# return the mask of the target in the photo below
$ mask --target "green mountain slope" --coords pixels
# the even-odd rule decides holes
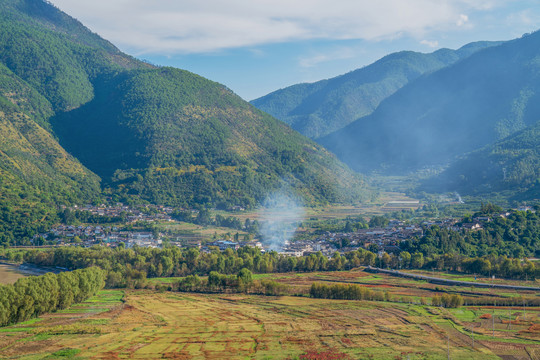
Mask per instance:
[[[125,200],[133,195],[153,202],[186,205],[205,203],[220,205],[233,204],[251,206],[264,199],[268,192],[286,182],[302,194],[307,202],[337,202],[358,198],[362,183],[322,147],[308,140],[284,124],[251,106],[223,86],[186,71],[170,68],[152,70],[132,71],[95,84],[96,98],[78,109],[58,115],[54,120],[54,127],[63,145],[93,171],[107,181],[111,191]]]
[[[34,90],[29,87],[0,63],[0,244],[9,244],[22,237],[31,237],[34,232],[49,225],[57,219],[57,205],[90,201],[98,196],[100,192],[99,179],[64,150],[47,130],[39,125],[52,113],[50,104]]]
[[[75,108],[91,100],[94,94],[92,82],[94,78],[104,74],[146,65],[122,53],[111,44],[90,31],[78,22],[46,2],[38,0],[7,0],[0,3],[0,61],[14,73],[36,90],[50,102],[54,111],[64,111]]]
[[[413,81],[382,102],[375,112],[320,140],[322,144],[326,146],[352,167],[360,171],[380,170],[395,173],[448,162],[458,156],[499,140],[536,122],[540,116],[540,33],[537,32],[497,46],[484,49],[459,62]]]
[[[455,162],[440,175],[428,181],[422,186],[422,190],[433,191],[456,191],[465,195],[482,195],[506,192],[515,199],[540,199],[540,122],[511,136],[486,147],[468,154]]]
[[[154,67],[122,53],[112,45],[48,3],[40,0],[7,0],[0,3],[0,183],[3,190],[0,201],[0,245],[17,236],[29,237],[40,226],[45,227],[57,219],[57,205],[88,202],[106,195],[115,200],[191,206],[198,204],[225,206],[236,204],[250,206],[264,200],[265,196],[285,183],[308,203],[351,201],[362,197],[366,188],[361,179],[320,146],[305,138],[277,120],[251,106],[223,86],[182,70]],[[19,224],[20,230],[14,231],[14,223]]]
[[[451,64],[481,49],[498,44],[494,42],[478,42],[469,44],[457,50],[442,49],[429,54],[406,51],[391,54],[368,66],[331,79],[310,83],[294,85],[274,92],[258,99],[251,101],[253,105],[283,121],[301,133],[311,138],[318,138],[340,129],[357,119],[373,112],[382,101],[409,82],[428,72],[434,71]]]
[[[100,73],[114,73],[136,67],[149,67],[128,56],[122,54],[112,45],[91,32],[75,20],[43,1],[27,0],[10,0],[0,2],[0,245],[26,241],[36,232],[46,230],[53,222],[58,221],[57,206],[92,201],[101,197],[100,179],[64,150],[50,126],[50,118],[59,112],[75,108],[91,100],[94,95],[92,82]]]

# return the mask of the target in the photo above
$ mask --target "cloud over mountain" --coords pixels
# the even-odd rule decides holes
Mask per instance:
[[[142,54],[154,52],[189,53],[210,52],[225,49],[288,41],[316,39],[352,39],[377,40],[408,36],[421,36],[428,32],[455,29],[469,23],[468,12],[491,9],[505,1],[479,1],[455,0],[440,2],[425,0],[382,0],[378,1],[360,0],[299,0],[292,2],[285,0],[263,0],[257,1],[233,0],[229,1],[207,0],[203,2],[193,0],[152,2],[137,0],[97,0],[90,2],[77,2],[66,0],[52,0],[55,5],[79,18],[100,34],[120,46]]]

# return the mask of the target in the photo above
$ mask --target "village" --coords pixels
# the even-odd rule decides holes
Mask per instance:
[[[387,227],[362,229],[352,232],[329,232],[306,239],[299,239],[292,241],[281,241],[277,247],[275,242],[271,245],[266,242],[263,236],[256,236],[250,239],[245,237],[243,241],[225,236],[221,238],[201,239],[187,239],[180,236],[169,237],[158,231],[144,231],[122,226],[132,224],[150,224],[156,222],[175,222],[173,208],[161,206],[146,206],[141,209],[119,204],[115,206],[97,206],[89,205],[70,208],[70,211],[81,211],[100,217],[119,218],[123,221],[122,225],[58,225],[47,232],[35,235],[33,240],[34,246],[39,246],[46,242],[55,246],[75,246],[90,247],[96,245],[112,247],[161,247],[165,244],[182,247],[195,247],[204,252],[215,250],[236,249],[245,246],[258,247],[262,252],[274,250],[283,255],[299,257],[319,252],[330,258],[336,251],[342,253],[362,248],[379,254],[399,252],[401,242],[414,238],[423,237],[424,229],[435,226],[455,231],[475,231],[480,230],[495,217],[508,217],[512,212],[504,211],[491,217],[483,216],[472,218],[471,222],[461,223],[454,219],[442,219],[413,224],[398,220],[390,220]],[[514,210],[527,211],[533,209],[526,207]]]

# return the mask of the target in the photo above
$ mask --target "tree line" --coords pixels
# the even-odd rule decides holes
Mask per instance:
[[[282,295],[297,295],[290,286],[271,280],[265,279],[257,280],[253,280],[251,271],[243,267],[237,275],[227,275],[218,273],[214,271],[209,274],[207,278],[202,278],[197,275],[190,275],[181,279],[180,281],[172,286],[170,290],[176,290],[182,292],[224,293],[222,292],[239,293],[245,293],[269,295],[273,296]]]
[[[396,269],[421,269],[453,271],[479,274],[487,276],[495,275],[503,278],[532,279],[540,277],[540,264],[527,260],[513,259],[502,256],[492,256],[470,258],[459,254],[434,255],[426,257],[421,252],[409,253],[404,251],[399,254],[384,253],[380,256],[364,249],[360,249],[341,254],[337,252],[330,258],[319,252],[299,257],[284,256],[273,251],[262,253],[258,248],[244,247],[237,250],[229,249],[220,252],[217,248],[208,252],[201,252],[198,248],[182,249],[172,246],[161,249],[136,247],[128,249],[120,247],[115,249],[99,246],[88,248],[68,247],[34,250],[4,249],[0,251],[0,257],[11,261],[31,263],[40,266],[58,266],[72,270],[94,266],[98,266],[106,271],[106,282],[108,287],[143,287],[147,278],[162,277],[184,277],[190,275],[207,276],[212,272],[229,275],[237,274],[244,268],[254,273],[270,273],[335,271],[348,270],[362,266],[373,266]]]
[[[353,284],[330,284],[332,285],[316,282],[312,284],[310,291],[310,296],[314,298],[334,299],[353,300],[389,301],[390,299],[388,292],[382,292],[377,290],[373,290],[365,287]]]
[[[0,327],[28,320],[44,313],[65,309],[75,303],[82,302],[95,294],[104,287],[106,272],[96,267],[91,267],[78,270],[56,274],[50,273],[40,276],[21,278],[15,284],[5,285],[0,285]]]

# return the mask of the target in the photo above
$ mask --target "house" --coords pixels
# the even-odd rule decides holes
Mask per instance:
[[[483,228],[481,224],[479,223],[466,223],[462,224],[462,229],[467,230],[473,231],[477,230],[481,230]]]

